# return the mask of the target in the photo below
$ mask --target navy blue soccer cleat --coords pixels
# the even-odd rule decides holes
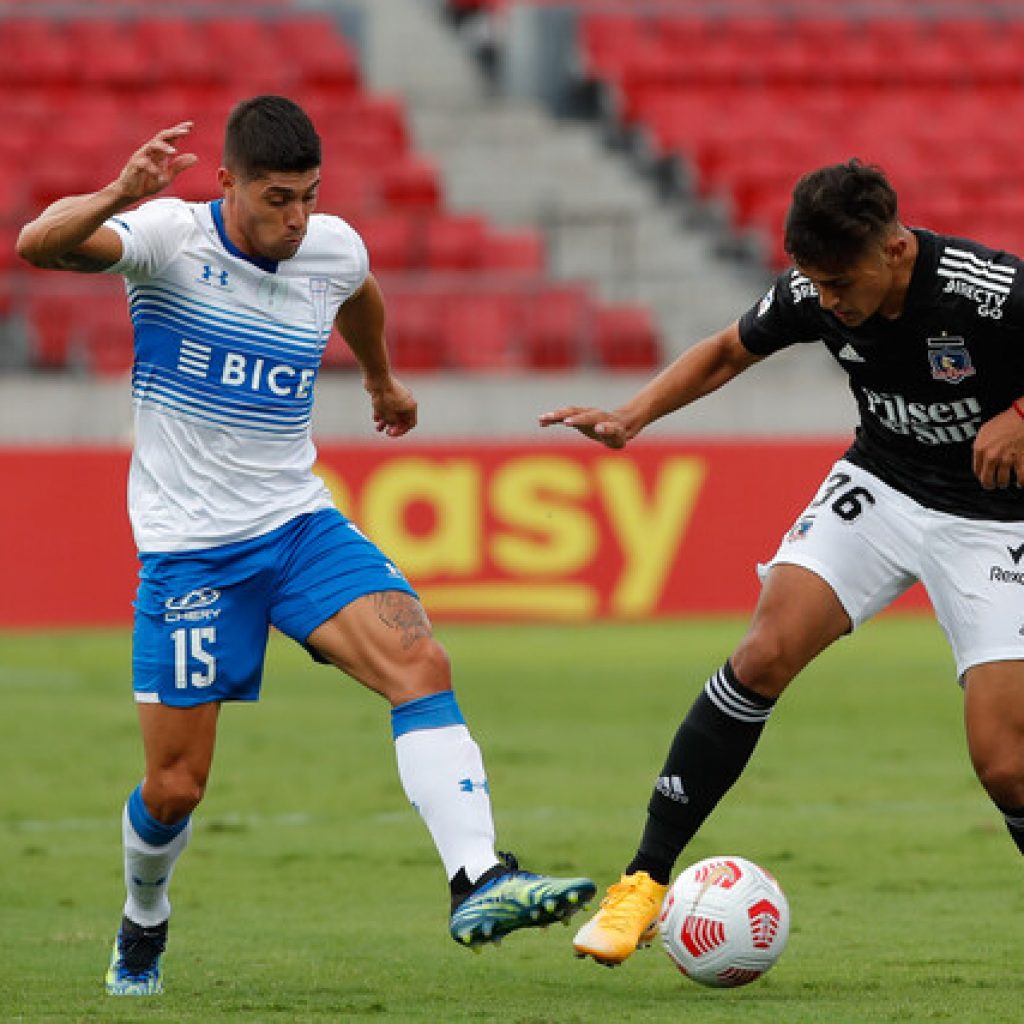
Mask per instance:
[[[162,993],[161,956],[166,946],[167,922],[146,929],[123,917],[115,940],[110,963],[105,979],[106,989],[109,995],[126,996],[149,996]]]
[[[595,882],[587,878],[554,878],[520,870],[515,857],[507,853],[500,853],[501,863],[484,874],[472,891],[453,904],[449,933],[455,941],[477,951],[486,943],[496,943],[515,930],[527,927],[546,926],[556,921],[566,922],[596,894]]]

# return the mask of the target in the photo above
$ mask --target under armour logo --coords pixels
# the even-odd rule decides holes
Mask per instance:
[[[1020,564],[1022,557],[1024,557],[1024,542],[1016,548],[1006,547],[1015,565]]]
[[[144,880],[138,876],[133,874],[132,879],[133,884],[138,887],[159,887],[163,885],[167,882],[167,875],[163,876],[151,881]]]
[[[227,286],[229,278],[228,271],[222,269],[216,272],[210,264],[204,264],[201,278],[204,282],[211,283],[216,283],[223,287]]]
[[[489,782],[485,779],[480,782],[475,782],[468,777],[463,779],[459,780],[459,787],[461,791],[470,793],[478,789],[489,794]]]

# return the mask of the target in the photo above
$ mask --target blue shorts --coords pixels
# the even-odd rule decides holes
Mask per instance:
[[[136,701],[183,707],[224,700],[255,701],[259,695],[270,624],[304,645],[311,632],[356,598],[371,593],[396,590],[416,594],[397,568],[338,511],[330,509],[297,517],[281,527],[256,539],[194,552],[142,554],[133,633],[133,685]]]

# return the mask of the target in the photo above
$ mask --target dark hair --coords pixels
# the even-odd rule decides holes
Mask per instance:
[[[880,168],[852,159],[845,163],[827,166],[805,174],[796,184],[785,222],[784,248],[797,264],[831,272],[845,271],[859,261],[873,245],[882,241],[897,222],[897,194]]]
[[[224,166],[245,179],[255,179],[274,171],[303,172],[321,166],[321,141],[309,117],[296,103],[284,97],[272,95],[261,95],[241,101],[231,111],[226,122],[223,157]]]

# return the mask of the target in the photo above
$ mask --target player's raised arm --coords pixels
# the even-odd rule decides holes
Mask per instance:
[[[15,246],[20,257],[40,268],[97,272],[115,264],[122,256],[122,243],[116,232],[104,226],[106,220],[164,189],[184,170],[197,162],[196,154],[179,152],[176,143],[191,131],[192,122],[187,121],[159,132],[132,155],[115,181],[93,193],[63,198],[52,204],[35,219],[22,228]]]
[[[377,430],[393,437],[401,436],[414,428],[417,421],[417,403],[411,392],[392,375],[384,334],[385,312],[384,299],[376,279],[370,273],[360,289],[340,307],[336,319],[336,324],[342,336],[356,357],[363,372],[364,386],[371,398],[374,422]]]
[[[561,423],[610,448],[622,448],[650,423],[693,402],[717,389],[761,359],[746,348],[740,339],[738,322],[733,322],[729,327],[695,344],[656,376],[625,404],[611,412],[588,406],[567,406],[539,416],[539,423],[543,427]]]

